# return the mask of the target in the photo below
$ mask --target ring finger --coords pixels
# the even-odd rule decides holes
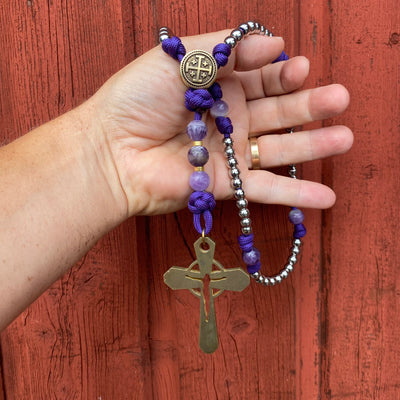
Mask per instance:
[[[259,158],[259,168],[263,169],[315,160],[343,153],[350,149],[353,141],[353,136],[351,130],[344,126],[332,126],[308,131],[304,131],[291,134],[286,134],[262,135],[257,138],[257,143],[252,146],[248,141],[245,155],[248,168],[256,168],[255,164],[258,152]]]

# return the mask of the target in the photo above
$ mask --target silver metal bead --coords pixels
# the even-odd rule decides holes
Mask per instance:
[[[251,33],[255,31],[255,22],[251,21],[248,21],[247,24],[249,28],[249,30]]]
[[[240,25],[239,28],[243,31],[245,35],[248,34],[250,29],[248,24],[246,23],[244,23]]]
[[[231,37],[233,37],[236,41],[237,42],[239,41],[243,38],[243,34],[241,30],[240,29],[236,29],[231,32]]]
[[[233,157],[235,153],[233,148],[230,146],[226,146],[225,151],[226,156],[229,157]]]
[[[240,208],[246,208],[248,204],[248,201],[247,200],[243,198],[243,199],[238,200],[236,203],[237,207]]]
[[[233,157],[229,158],[228,157],[227,163],[230,168],[238,166],[237,165],[237,160]]]
[[[225,146],[232,146],[233,142],[233,140],[229,137],[223,139],[223,144],[224,142]]]
[[[296,246],[300,247],[302,243],[300,239],[299,238],[295,238],[293,241],[293,245]]]
[[[237,189],[241,188],[242,184],[242,183],[241,179],[237,178],[233,178],[235,179],[232,179],[232,184],[233,188]]]
[[[269,30],[266,28],[265,29],[264,35],[267,36],[272,37],[273,35],[273,33]]]
[[[297,256],[293,254],[289,257],[289,262],[294,265],[295,263],[296,265],[297,260]]]
[[[300,250],[298,246],[293,246],[291,250],[292,254],[297,255],[300,253]]]
[[[169,28],[165,26],[164,26],[160,28],[159,31],[160,35],[162,33],[167,33],[169,32]]]
[[[241,210],[240,208],[239,214],[238,212],[240,218],[248,218],[250,215],[250,211],[246,208],[242,208]]]
[[[260,32],[261,34],[265,34],[265,28],[261,23],[260,28]]]
[[[288,273],[292,272],[294,268],[293,264],[290,263],[285,266],[285,271],[289,272]]]
[[[225,44],[229,45],[232,50],[235,46],[236,46],[237,42],[235,38],[231,36],[229,36],[224,40]]]
[[[240,220],[240,223],[242,227],[249,227],[251,226],[251,222],[250,218],[244,218]]]
[[[251,226],[247,226],[249,227],[243,227],[242,226],[241,231],[244,235],[248,235],[252,233],[252,229]]]
[[[276,283],[275,278],[269,278],[270,284],[270,285],[274,286]]]
[[[235,198],[238,200],[244,199],[245,195],[244,191],[242,191],[244,190],[240,188],[235,190]]]
[[[252,278],[257,280],[259,278],[260,274],[258,271],[256,272],[255,272],[252,274],[251,275]]]
[[[260,274],[260,275],[256,281],[257,281],[257,283],[263,284],[264,280],[264,276]]]
[[[297,171],[295,165],[291,165],[289,168],[288,172],[291,177],[295,179],[296,179],[296,173]]]
[[[264,284],[263,282],[264,286],[269,286],[270,285],[270,281],[269,278],[264,276]]]
[[[255,21],[255,27],[254,32],[256,33],[260,33],[260,26],[259,22]]]
[[[161,43],[165,40],[169,38],[169,36],[170,35],[166,34],[162,33],[164,34],[160,34],[159,39],[160,43]]]
[[[238,168],[234,167],[232,168],[231,168],[230,172],[230,176],[233,178],[239,178],[240,172]]]
[[[281,279],[286,279],[288,276],[288,272],[285,270],[283,270],[280,274],[280,276],[283,278]]]
[[[277,284],[281,283],[282,279],[283,278],[279,275],[275,276],[275,279],[276,283],[279,283]]]

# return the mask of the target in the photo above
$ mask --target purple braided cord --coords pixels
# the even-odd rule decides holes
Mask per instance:
[[[253,250],[254,249],[253,244],[254,236],[252,233],[248,235],[241,234],[238,238],[239,245],[242,251],[242,252],[247,253]],[[261,267],[261,262],[257,260],[256,264],[252,265],[247,265],[247,269],[250,274],[252,274],[259,271]]]
[[[251,234],[247,235],[243,235],[243,234],[238,237],[239,246],[243,252],[248,252],[252,250],[253,248],[253,244],[254,236],[252,232]]]
[[[188,88],[185,93],[185,104],[186,108],[190,111],[203,111],[207,109],[211,108],[214,103],[214,99],[207,89],[196,89]]]
[[[259,260],[256,264],[252,265],[247,265],[247,270],[249,274],[252,274],[259,271],[261,268],[261,263]]]
[[[222,96],[223,96],[221,86],[216,82],[214,82],[208,89],[208,90],[215,101],[221,100]]]
[[[231,53],[231,47],[228,45],[224,43],[220,43],[215,46],[213,50],[213,55],[217,63],[218,67],[219,68],[226,65],[228,61],[229,57]]]
[[[162,47],[164,51],[172,57],[180,62],[186,54],[186,50],[179,37],[174,36],[164,40],[162,43]]]
[[[208,235],[211,230],[213,221],[211,211],[215,208],[216,204],[214,196],[212,193],[203,191],[194,191],[191,195],[189,199],[188,205],[188,209],[193,213],[193,220],[194,226],[198,233],[202,234],[204,229],[204,233]],[[205,227],[203,228],[201,224],[201,215],[204,219]]]
[[[305,227],[301,222],[300,224],[296,224],[294,227],[294,231],[293,236],[294,238],[299,239],[305,236],[307,232],[306,228]]]
[[[188,207],[193,214],[193,220],[195,228],[199,234],[207,234],[211,231],[212,225],[212,215],[211,211],[215,208],[216,203],[212,193],[206,192],[194,191],[189,198]],[[220,100],[223,96],[221,88],[219,84],[215,82],[209,89],[188,89],[185,94],[185,105],[188,110],[195,112],[194,120],[201,120],[203,112],[212,107],[215,101]],[[162,41],[162,47],[165,52],[175,59],[181,62],[186,53],[186,49],[179,38],[175,36]],[[226,65],[229,59],[231,52],[230,46],[225,43],[220,43],[215,46],[213,50],[213,55],[217,63],[218,68]],[[217,117],[215,121],[217,129],[226,137],[230,137],[233,132],[233,127],[230,119],[226,117]],[[238,238],[239,246],[244,253],[250,252],[254,249],[253,245],[254,237],[252,233],[248,235],[241,234]],[[298,239],[304,237],[307,231],[304,225],[295,223],[293,236]],[[261,266],[260,261],[253,265],[247,265],[248,272],[252,274],[260,270]],[[289,58],[284,51],[280,55],[273,63],[288,60]],[[201,224],[201,216],[203,216],[205,225],[204,230]]]
[[[216,119],[215,117],[215,122],[216,126],[220,133],[224,134],[225,136],[229,135],[228,136],[233,133],[233,128],[232,123],[229,117],[217,117]]]
[[[289,59],[288,55],[283,51],[282,52],[279,57],[275,60],[272,62],[274,63],[282,61],[285,61]]]

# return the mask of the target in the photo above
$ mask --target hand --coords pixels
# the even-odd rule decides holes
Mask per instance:
[[[284,44],[282,39],[255,35],[246,38],[234,49],[227,66],[220,68],[218,76],[224,95],[223,99],[228,103],[234,130],[232,137],[245,192],[249,201],[264,203],[276,203],[302,207],[325,208],[334,204],[335,196],[332,190],[321,184],[278,176],[266,170],[252,171],[248,137],[257,135],[262,169],[317,159],[344,152],[350,148],[352,143],[352,132],[344,126],[329,127],[292,134],[264,134],[335,116],[344,111],[349,103],[348,91],[339,84],[302,91],[297,91],[303,84],[309,72],[309,61],[303,57],[295,57],[286,62],[270,64],[282,52]],[[125,195],[129,215],[168,213],[184,207],[191,192],[188,181],[193,169],[187,159],[187,153],[192,143],[185,133],[186,126],[194,115],[184,107],[184,94],[186,89],[180,79],[178,62],[167,55],[157,46],[130,64],[110,79],[93,98],[98,119],[110,149],[121,187]],[[210,118],[207,122],[209,130],[204,143],[210,154],[210,159],[205,168],[212,179],[208,190],[214,193],[216,199],[227,199],[233,196],[221,137]],[[197,48],[210,51],[230,33],[225,31],[181,39],[187,51]]]

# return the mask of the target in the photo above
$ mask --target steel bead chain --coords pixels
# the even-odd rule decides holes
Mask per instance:
[[[294,266],[297,262],[297,258],[300,253],[301,239],[294,239],[292,243],[291,253],[285,266],[278,274],[271,276],[266,276],[258,272],[249,275],[256,281],[256,282],[265,286],[273,286],[280,283],[289,276],[290,273],[294,271]],[[234,186],[234,179],[232,179],[232,184],[235,190],[235,197],[238,199],[236,203],[239,210],[240,223],[242,228],[242,233],[246,235],[250,234],[252,232],[251,223],[251,219],[249,218],[250,212],[247,207],[248,203],[243,189]],[[236,167],[237,161],[234,156],[229,156],[225,153],[228,159],[235,159],[235,166],[230,167],[230,175],[237,175],[236,170],[239,171]],[[234,141],[230,138],[225,138],[223,141],[226,147],[232,147]],[[294,171],[293,177],[291,173],[292,178],[297,179]],[[235,170],[234,174],[232,171]]]
[[[225,145],[225,153],[234,191],[234,195],[239,212],[241,230],[244,235],[250,235],[252,232],[250,213],[247,207],[248,203],[241,185],[240,172],[237,167],[238,163],[235,157],[232,138],[229,137],[222,140]],[[258,272],[249,275],[257,282],[266,286],[273,286],[280,283],[289,276],[290,273],[294,271],[294,266],[297,262],[298,255],[300,254],[300,247],[302,243],[300,239],[295,238],[292,243],[291,253],[285,266],[278,274],[270,276],[266,276]],[[271,37],[274,35],[259,22],[248,21],[247,23],[242,24],[233,30],[229,36],[224,39],[224,43],[234,49],[238,43],[245,35],[252,34],[259,34]],[[171,31],[166,26],[159,29],[159,42],[161,43],[172,35]],[[297,180],[295,164],[290,164],[288,172],[290,177]],[[293,128],[287,130],[288,133],[293,133]]]

